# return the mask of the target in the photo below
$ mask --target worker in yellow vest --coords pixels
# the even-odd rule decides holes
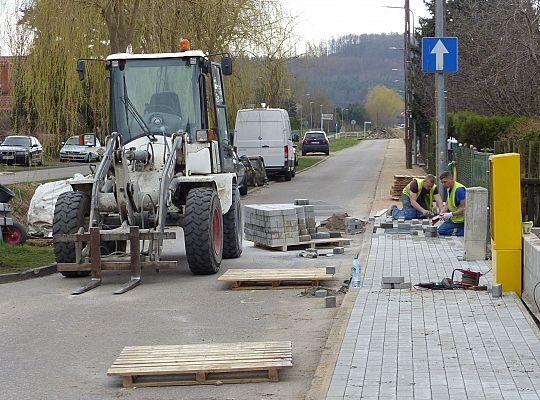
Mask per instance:
[[[444,222],[438,229],[439,235],[449,236],[453,235],[458,236],[464,236],[464,216],[466,203],[465,202],[466,190],[465,186],[456,181],[451,173],[445,170],[440,176],[441,183],[447,192],[447,200],[440,215]]]
[[[401,209],[397,208],[397,206],[393,206],[391,210],[391,214],[394,219],[402,218],[407,219],[425,218],[433,216],[432,211],[434,201],[436,202],[439,210],[441,210],[443,206],[442,201],[435,182],[435,177],[429,174],[422,178],[415,178],[402,190],[402,200],[403,208]]]

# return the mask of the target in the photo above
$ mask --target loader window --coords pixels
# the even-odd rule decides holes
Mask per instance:
[[[180,129],[193,134],[196,130],[202,128],[202,120],[199,83],[199,67],[189,59],[177,58],[158,58],[156,59],[130,59],[126,60],[124,69],[120,70],[118,61],[112,61],[111,88],[111,129],[118,131],[122,136],[124,143],[148,134],[159,135],[164,134],[169,136]]]

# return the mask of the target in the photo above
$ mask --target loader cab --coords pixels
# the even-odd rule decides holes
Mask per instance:
[[[217,141],[219,172],[234,172],[231,134],[228,127],[222,71],[222,66],[218,63],[210,63],[202,51],[189,51],[177,53],[147,54],[115,54],[107,57],[110,74],[110,131],[120,133],[124,146],[129,146],[130,142],[146,136],[153,142],[160,136],[170,139],[175,132],[186,132],[190,143],[205,141]],[[200,134],[206,131],[206,136]]]

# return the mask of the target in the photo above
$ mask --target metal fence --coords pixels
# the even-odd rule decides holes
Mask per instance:
[[[489,190],[489,184],[490,180],[489,175],[489,158],[493,153],[479,152],[472,148],[456,144],[452,144],[449,160],[452,161],[453,168],[455,168],[456,178],[458,181],[467,187],[483,187]]]

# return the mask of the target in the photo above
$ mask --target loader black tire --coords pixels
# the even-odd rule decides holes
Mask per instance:
[[[242,230],[243,226],[240,199],[240,193],[236,184],[233,184],[232,193],[232,203],[228,212],[223,217],[223,258],[228,259],[241,257],[242,249],[242,245],[243,235]]]
[[[72,191],[74,192],[63,192],[58,198],[55,207],[53,221],[53,235],[61,234],[76,233],[80,227],[86,227],[90,212],[90,198],[85,192]],[[57,263],[72,263],[76,262],[75,249],[75,244],[70,242],[53,242],[55,258]],[[88,271],[69,271],[60,273],[66,277],[76,277],[87,276],[91,273]]]
[[[219,198],[215,189],[208,187],[197,187],[190,190],[187,196],[185,209],[184,230],[184,234],[185,248],[189,267],[192,273],[198,275],[205,275],[217,273],[219,270],[223,254],[223,218]]]

